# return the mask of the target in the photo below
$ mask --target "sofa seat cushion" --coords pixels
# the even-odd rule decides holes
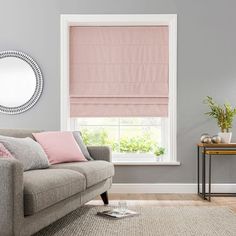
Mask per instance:
[[[76,171],[82,174],[86,177],[86,184],[87,188],[92,186],[110,177],[114,176],[114,167],[112,163],[98,160],[99,161],[79,162],[64,163],[52,165],[51,164],[50,168],[57,169],[68,169]]]
[[[86,189],[86,181],[84,175],[80,174],[79,172],[67,169],[47,169],[43,170],[35,170],[24,172],[24,215],[31,215],[50,206],[57,203]]]

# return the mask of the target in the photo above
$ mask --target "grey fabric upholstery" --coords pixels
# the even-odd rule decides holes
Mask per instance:
[[[81,205],[84,204],[89,201],[95,198],[93,197],[96,196],[97,196],[109,190],[112,184],[112,177],[109,178],[91,187],[86,189],[86,191],[82,192],[81,195]]]
[[[29,236],[76,209],[83,204],[104,192],[108,191],[110,189],[112,182],[112,177],[108,177],[104,180],[99,182],[91,187],[81,190],[76,193],[52,205],[47,201],[51,200],[49,193],[44,199],[45,201],[38,204],[42,207],[44,203],[49,206],[40,210],[33,214],[28,216],[24,216],[24,202],[25,204],[25,208],[30,207],[26,205],[29,200],[24,200],[23,193],[34,191],[38,188],[42,190],[47,189],[45,186],[51,186],[46,179],[48,178],[46,174],[47,171],[61,171],[61,169],[52,169],[54,168],[39,170],[33,170],[24,173],[24,181],[23,178],[23,165],[17,160],[13,159],[1,158],[0,161],[0,236]],[[103,160],[110,161],[110,149],[107,147],[90,147],[89,151],[92,157],[97,160]],[[0,130],[0,135],[24,138],[27,137],[32,137],[32,132],[41,132],[37,130]],[[76,175],[81,177],[79,181],[83,178],[85,184],[85,176],[78,171],[63,169],[64,171],[76,174]],[[106,176],[113,175],[112,168],[111,168]],[[77,186],[76,188],[72,187],[70,193],[72,194],[72,190],[79,189],[81,185]],[[39,175],[33,172],[42,172],[41,177],[36,177]],[[76,183],[78,184],[77,177],[71,177],[76,179]],[[97,167],[103,172],[103,168]],[[53,198],[57,196],[53,192]],[[61,193],[65,194],[64,188]],[[98,173],[95,175],[100,178]],[[34,210],[38,207],[33,206]],[[27,184],[28,188],[24,188]],[[99,162],[95,161],[100,166]],[[105,164],[107,162],[100,162]],[[85,168],[88,170],[91,168]]]
[[[29,137],[35,140],[32,134],[32,133],[43,132],[40,130],[35,130],[19,129],[0,129],[0,135],[9,136],[9,137],[24,138]]]
[[[92,186],[104,180],[113,176],[114,174],[114,168],[113,164],[105,161],[90,161],[86,162],[80,162],[62,163],[53,165],[52,164],[50,168],[55,169],[69,169],[78,172],[82,174],[86,177],[86,186],[87,188]]]
[[[103,160],[109,162],[111,162],[111,148],[108,146],[87,146],[87,148],[90,154],[94,160]]]
[[[40,144],[28,137],[24,138],[20,138],[4,136],[0,135],[0,141],[7,149],[13,156],[15,158],[23,164],[25,172],[27,170],[37,169],[48,168],[49,166],[49,162],[46,154]]]
[[[88,151],[87,148],[84,143],[82,138],[81,133],[80,131],[74,131],[73,133],[72,131],[74,138],[79,146],[83,154],[87,160],[93,160]]]
[[[112,177],[92,187],[87,189],[81,193],[75,195],[62,201],[35,214],[31,216],[25,218],[24,222],[23,224],[19,235],[22,236],[29,236],[52,223],[71,212],[79,207],[83,204],[93,199],[97,196],[111,188],[112,181]],[[56,236],[56,232],[55,231],[55,236]],[[71,236],[69,235],[64,235],[67,236]]]
[[[56,203],[67,198],[85,190],[86,182],[85,177],[81,174],[77,172],[71,170],[59,169],[49,169],[45,170],[40,170],[28,171],[24,173],[24,215],[31,215]]]
[[[24,219],[23,216],[23,165],[18,161],[14,159],[0,158],[0,235],[4,236],[8,236],[17,235],[21,228]]]

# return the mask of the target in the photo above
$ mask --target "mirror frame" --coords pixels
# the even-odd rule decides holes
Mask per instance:
[[[29,100],[25,103],[19,106],[13,107],[8,107],[0,105],[0,111],[1,113],[10,114],[17,114],[22,113],[28,110],[34,106],[39,99],[42,93],[43,89],[43,78],[42,73],[39,67],[35,61],[29,56],[26,54],[22,52],[10,50],[11,51],[4,51],[0,52],[0,60],[7,57],[15,57],[20,59],[28,63],[34,72],[36,81],[36,85],[35,90],[33,94]]]

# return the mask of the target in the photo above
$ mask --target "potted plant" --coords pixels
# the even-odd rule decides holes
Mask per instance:
[[[223,143],[230,143],[231,141],[232,136],[232,132],[230,132],[230,130],[232,127],[233,120],[235,115],[236,115],[236,108],[232,108],[232,106],[228,103],[226,103],[222,106],[218,105],[213,99],[213,98],[209,96],[208,95],[204,101],[208,106],[210,109],[210,111],[205,113],[211,117],[215,118],[219,127],[221,130],[222,131],[217,134],[221,137]]]
[[[158,161],[162,155],[163,156],[165,153],[165,148],[161,147],[157,147],[154,152],[154,153],[156,157]]]

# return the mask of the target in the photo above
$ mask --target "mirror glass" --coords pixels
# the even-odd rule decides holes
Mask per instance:
[[[33,96],[36,86],[36,78],[33,70],[29,64],[23,60],[19,58],[13,57],[5,57],[0,60],[0,105],[7,107],[16,107],[26,103]]]
[[[41,71],[39,67],[35,61],[28,55],[22,52],[16,51],[4,51],[0,53],[0,112],[8,114],[16,114],[24,112],[28,110],[36,104],[42,93],[43,87],[43,79]]]

